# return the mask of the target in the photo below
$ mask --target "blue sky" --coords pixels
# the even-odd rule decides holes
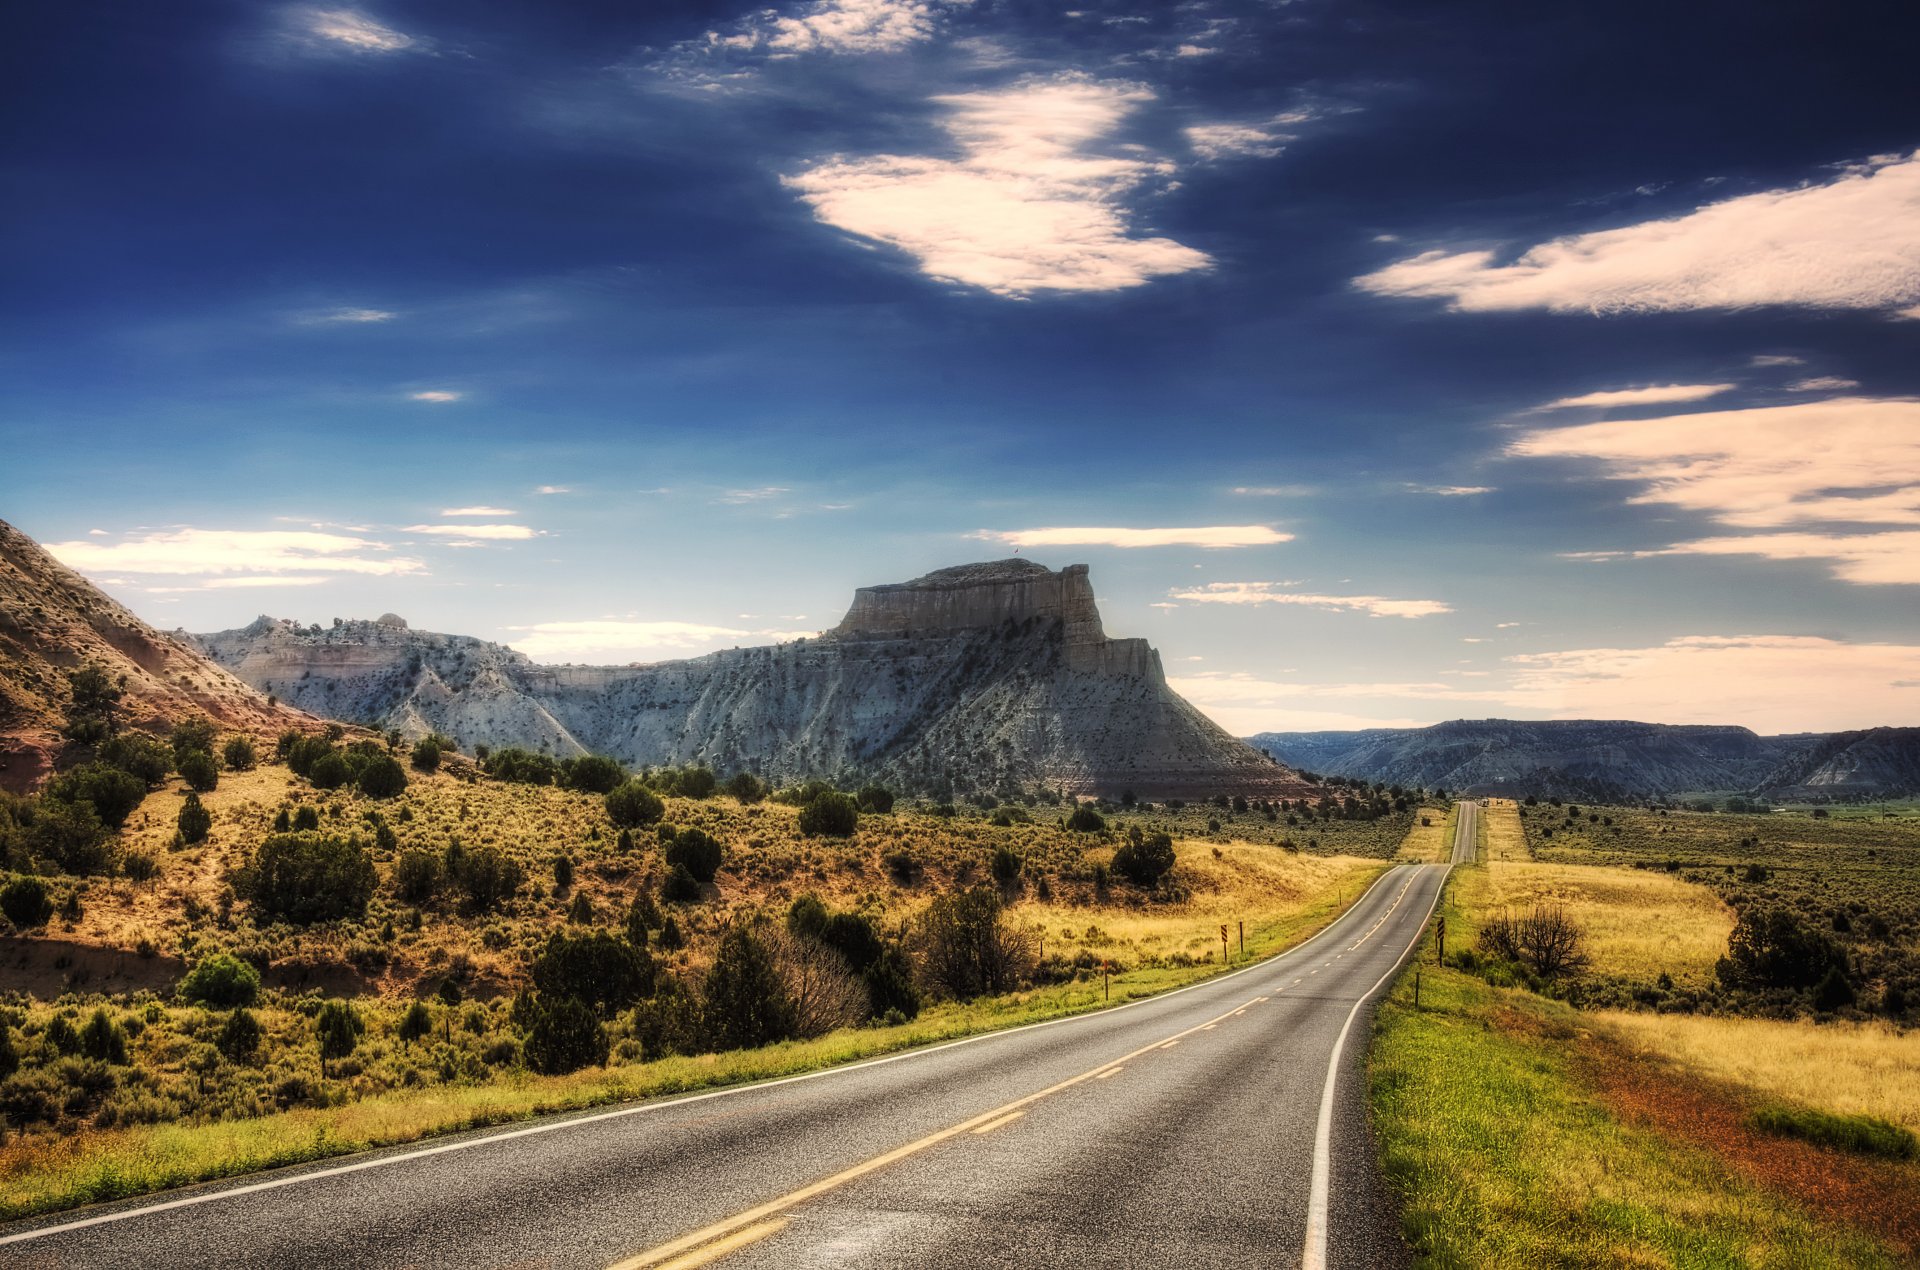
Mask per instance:
[[[505,640],[544,660],[646,661],[815,631],[836,621],[855,586],[1007,553],[1092,565],[1110,632],[1151,637],[1180,689],[1238,732],[1480,717],[1634,717],[1797,730],[1916,722],[1920,691],[1920,111],[1906,62],[1920,20],[1891,5],[1110,4],[1073,9],[972,0],[808,0],[776,6],[206,3],[184,6],[48,6],[20,15],[6,54],[0,512],[159,626],[216,630],[268,613],[316,621],[397,611],[419,626]]]

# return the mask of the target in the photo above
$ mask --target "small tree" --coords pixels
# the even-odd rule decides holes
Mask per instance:
[[[401,853],[393,865],[393,878],[395,893],[403,902],[418,905],[430,902],[439,888],[441,881],[441,865],[439,859],[431,852],[419,849],[410,849]]]
[[[202,803],[197,793],[189,791],[182,805],[177,820],[177,827],[182,843],[190,845],[200,843],[208,837],[212,823],[212,817]]]
[[[875,784],[865,786],[858,791],[857,798],[859,810],[877,814],[887,814],[893,809],[895,798],[892,792],[880,785]]]
[[[396,759],[387,755],[378,755],[369,760],[360,770],[356,780],[357,786],[362,794],[370,798],[383,799],[394,797],[406,789],[407,779],[404,768]]]
[[[856,832],[859,814],[856,802],[845,794],[837,791],[827,791],[815,797],[803,807],[798,818],[800,831],[804,836],[851,837]]]
[[[985,993],[1011,991],[1031,973],[1035,958],[1032,936],[1005,921],[1000,896],[990,887],[978,886],[961,894],[938,897],[920,917],[918,932],[924,970],[930,982],[959,999],[968,1000]]]
[[[665,807],[661,799],[637,779],[629,779],[605,796],[606,811],[616,827],[635,828],[656,823],[664,816]]]
[[[570,857],[563,854],[555,857],[552,863],[552,870],[556,892],[564,892],[572,886],[574,878],[574,865]]]
[[[626,769],[616,760],[607,756],[590,754],[562,763],[562,783],[568,788],[588,793],[605,795],[616,789],[627,777]]]
[[[794,1008],[770,948],[750,927],[743,924],[734,926],[722,938],[703,986],[703,1025],[709,1047],[718,1051],[755,1048],[795,1036]]]
[[[411,765],[417,770],[424,772],[433,772],[439,767],[442,755],[441,748],[433,737],[428,737],[416,743],[411,750],[410,759]]]
[[[178,984],[176,991],[183,1000],[218,1008],[231,1008],[252,1005],[257,998],[261,981],[258,970],[251,964],[230,954],[222,952],[209,955],[194,965]]]
[[[712,882],[723,860],[724,850],[721,844],[709,834],[697,828],[687,828],[679,831],[665,850],[665,859],[670,866],[682,866],[698,881],[704,884]]]
[[[643,949],[604,931],[577,935],[555,933],[531,968],[534,987],[547,1001],[569,998],[581,1001],[603,1016],[632,1005],[652,990],[654,974],[653,958]]]
[[[661,886],[661,898],[671,903],[690,903],[698,901],[703,895],[702,886],[684,864],[674,864]]]
[[[44,926],[51,919],[54,909],[45,885],[39,878],[19,876],[0,888],[0,912],[17,928],[25,930]]]
[[[255,1056],[263,1039],[263,1029],[251,1011],[246,1009],[238,1009],[229,1015],[216,1036],[216,1047],[231,1063],[247,1063]]]
[[[424,1002],[416,1000],[410,1004],[396,1028],[396,1034],[406,1048],[410,1048],[411,1043],[431,1034],[432,1016],[429,1008]]]
[[[315,1018],[315,1026],[323,1079],[329,1077],[327,1062],[347,1057],[353,1053],[365,1028],[364,1022],[350,1003],[342,1000],[330,1000],[322,1004]]]
[[[728,778],[721,790],[745,806],[761,802],[767,797],[768,788],[765,782],[750,772],[740,772]]]
[[[197,792],[209,792],[217,787],[219,778],[218,765],[209,751],[195,749],[176,756],[176,770],[186,784]]]
[[[184,719],[175,724],[171,730],[169,740],[175,754],[176,764],[192,752],[212,753],[217,735],[217,731],[212,721],[204,717]]]
[[[799,937],[784,929],[770,928],[762,934],[772,952],[791,1012],[793,1036],[809,1039],[856,1023],[866,1014],[867,996],[864,986],[838,954],[817,941]]]
[[[1516,924],[1515,941],[1520,957],[1545,979],[1578,972],[1587,964],[1582,930],[1562,905],[1540,904]]]
[[[1073,832],[1084,833],[1098,833],[1106,830],[1106,822],[1090,804],[1077,805],[1067,820],[1067,828]]]
[[[102,824],[113,830],[119,830],[147,795],[146,781],[105,763],[96,762],[80,766],[58,776],[47,785],[41,803],[54,802],[72,805],[87,804]]]
[[[1124,843],[1114,854],[1112,865],[1114,870],[1137,885],[1151,889],[1175,866],[1176,858],[1171,837],[1162,831]]]
[[[1009,848],[1002,846],[995,849],[990,860],[990,871],[995,881],[1003,888],[1011,887],[1019,877],[1023,862],[1020,856]]]
[[[81,1050],[87,1057],[113,1065],[126,1065],[128,1061],[128,1040],[125,1030],[111,1016],[103,1005],[96,1010],[80,1033]]]
[[[609,1050],[606,1035],[593,1011],[578,1000],[563,999],[553,1002],[545,1002],[536,1007],[524,1049],[525,1062],[536,1072],[551,1075],[565,1074],[589,1065],[605,1065]]]
[[[376,885],[376,873],[370,852],[361,840],[297,833],[269,836],[256,853],[250,866],[235,880],[263,917],[304,924],[362,915]]]
[[[222,752],[224,764],[228,770],[242,772],[252,770],[257,764],[257,755],[253,740],[246,736],[234,736],[225,743]]]
[[[516,893],[524,880],[524,872],[519,864],[493,847],[481,847],[471,851],[449,852],[447,874],[462,893],[463,907],[470,913],[487,912],[497,907]]]
[[[317,789],[328,790],[339,788],[352,778],[352,772],[345,759],[339,752],[329,748],[326,753],[315,759],[307,773],[307,778]]]

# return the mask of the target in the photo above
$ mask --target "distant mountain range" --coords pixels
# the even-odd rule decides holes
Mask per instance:
[[[1587,801],[1634,800],[1703,792],[1750,793],[1778,800],[1855,801],[1920,795],[1920,728],[1885,727],[1845,733],[1762,736],[1742,727],[1583,720],[1520,721],[1454,720],[1424,728],[1259,734],[1247,740],[1279,761],[1311,772],[1476,794],[1557,796]]]
[[[251,687],[322,716],[417,735],[437,730],[468,748],[522,746],[561,756],[597,751],[634,766],[702,763],[720,771],[751,770],[775,780],[873,778],[914,791],[1048,787],[1092,794],[1298,796],[1312,792],[1300,778],[1228,734],[1168,688],[1158,653],[1143,640],[1106,636],[1084,564],[1053,571],[1024,558],[942,569],[910,582],[861,588],[840,625],[816,638],[653,664],[572,667],[537,664],[510,648],[473,638],[417,631],[395,615],[320,628],[265,616],[244,628],[183,638]]]

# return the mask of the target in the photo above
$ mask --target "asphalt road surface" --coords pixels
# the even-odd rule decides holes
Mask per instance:
[[[798,1078],[521,1124],[105,1206],[0,1229],[0,1265],[79,1267],[674,1267],[989,1267],[1390,1266],[1406,1261],[1391,1200],[1381,1191],[1365,1117],[1364,1052],[1371,1000],[1409,955],[1436,903],[1446,866],[1396,866],[1321,934],[1286,955],[1127,1007],[938,1046]],[[1457,840],[1472,857],[1474,805],[1462,802]]]

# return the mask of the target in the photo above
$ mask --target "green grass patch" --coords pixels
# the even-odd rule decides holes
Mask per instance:
[[[1570,1008],[1433,965],[1430,943],[1420,963],[1422,1008],[1412,1007],[1412,970],[1403,976],[1377,1014],[1370,1058],[1370,1100],[1382,1167],[1403,1200],[1403,1230],[1421,1266],[1693,1266],[1892,1267],[1902,1261],[1881,1244],[1857,1232],[1827,1225],[1735,1174],[1709,1153],[1622,1123],[1585,1088],[1576,1069],[1575,1046],[1583,1020]],[[1449,887],[1449,926],[1461,929]]]
[[[1910,1130],[1876,1117],[1861,1115],[1841,1115],[1813,1108],[1771,1104],[1757,1109],[1749,1118],[1749,1123],[1759,1130],[1779,1136],[1795,1138],[1859,1155],[1896,1160],[1911,1160],[1920,1154],[1920,1142]]]

